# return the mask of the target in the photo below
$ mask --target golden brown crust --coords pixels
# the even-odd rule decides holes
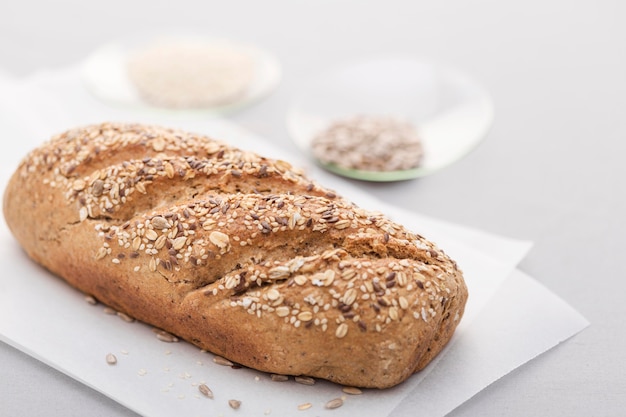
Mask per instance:
[[[314,183],[283,161],[272,161],[201,136],[163,128],[137,125],[104,124],[72,130],[56,137],[27,156],[9,182],[4,198],[4,215],[11,230],[28,255],[81,290],[124,313],[175,334],[199,346],[241,364],[272,373],[315,376],[348,385],[383,388],[393,386],[424,367],[448,342],[462,315],[468,293],[457,265],[432,243],[377,213],[367,212]]]

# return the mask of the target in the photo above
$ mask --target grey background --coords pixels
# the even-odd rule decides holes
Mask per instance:
[[[235,122],[281,145],[292,148],[284,123],[285,111],[298,86],[327,68],[355,59],[396,52],[425,56],[464,70],[488,88],[496,104],[496,122],[484,143],[461,162],[431,177],[394,184],[354,184],[392,203],[443,219],[517,238],[534,240],[535,246],[520,267],[578,309],[593,324],[588,329],[497,382],[453,412],[452,416],[622,416],[626,411],[626,336],[624,330],[626,268],[622,260],[626,251],[626,168],[623,162],[626,148],[626,3],[620,0],[528,0],[366,1],[350,0],[180,1],[114,0],[98,2],[61,0],[53,2],[26,0],[16,1],[0,0],[0,70],[16,75],[26,75],[43,68],[63,66],[77,62],[102,43],[141,32],[187,28],[196,32],[253,42],[273,52],[283,64],[284,76],[280,87],[270,98],[230,118]],[[129,416],[134,414],[105,397],[0,342],[0,416]]]

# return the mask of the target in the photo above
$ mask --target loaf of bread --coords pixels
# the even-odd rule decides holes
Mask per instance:
[[[77,288],[118,311],[176,335],[204,349],[248,367],[271,373],[317,377],[351,386],[384,388],[396,385],[427,365],[449,341],[463,314],[468,291],[456,263],[432,243],[378,213],[366,211],[309,180],[286,162],[268,159],[200,135],[152,126],[108,123],[73,129],[57,136],[26,156],[12,177],[4,194],[4,215],[11,232],[32,259]]]

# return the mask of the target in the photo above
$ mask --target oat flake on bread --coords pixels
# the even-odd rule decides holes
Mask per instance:
[[[72,285],[116,311],[142,321],[235,363],[273,374],[323,378],[346,386],[385,388],[397,385],[427,365],[445,347],[462,317],[468,292],[458,265],[432,242],[377,212],[366,211],[306,177],[287,162],[268,159],[201,135],[154,126],[104,123],[68,130],[27,154],[11,178],[4,195],[4,215],[12,234],[31,258]]]

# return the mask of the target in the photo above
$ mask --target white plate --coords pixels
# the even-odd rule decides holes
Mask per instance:
[[[222,39],[211,38],[189,35],[171,35],[167,36],[144,36],[106,44],[94,51],[83,63],[81,74],[84,83],[88,90],[98,98],[112,105],[135,110],[141,110],[177,116],[219,116],[239,110],[269,95],[278,86],[282,74],[280,65],[276,58],[266,51],[251,45],[240,44]],[[154,106],[142,99],[129,77],[127,70],[127,62],[130,55],[134,52],[155,42],[156,39],[201,41],[221,44],[226,42],[239,50],[248,54],[253,60],[255,66],[253,80],[243,96],[235,102],[207,107],[197,108],[174,109]]]
[[[391,181],[404,180],[428,175],[448,166],[465,156],[483,140],[493,122],[494,111],[491,99],[485,90],[466,75],[456,70],[433,63],[412,58],[387,58],[355,63],[330,72],[307,84],[291,105],[287,118],[287,127],[294,141],[307,154],[311,154],[311,142],[315,135],[327,128],[334,121],[358,115],[388,115],[409,121],[415,125],[423,142],[424,156],[418,168],[400,171],[380,172],[353,170],[330,164],[321,165],[338,174],[357,179],[372,181]]]

